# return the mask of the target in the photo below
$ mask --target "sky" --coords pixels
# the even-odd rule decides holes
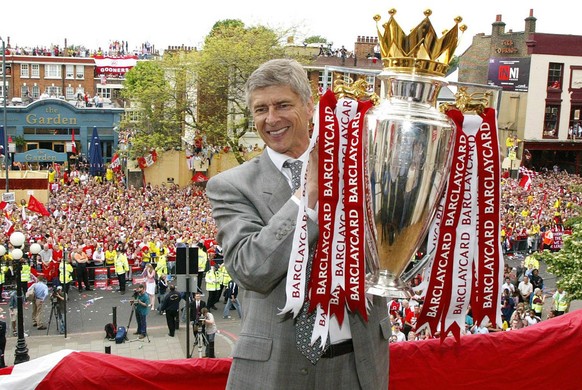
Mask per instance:
[[[582,25],[579,12],[568,12],[573,3],[562,0],[492,0],[481,2],[466,0],[398,0],[390,1],[382,0],[331,1],[295,0],[284,2],[257,0],[220,0],[215,2],[190,0],[160,0],[76,2],[68,0],[29,0],[25,2],[3,2],[0,37],[5,40],[10,37],[10,44],[25,47],[63,45],[66,39],[68,44],[83,45],[89,49],[106,48],[111,41],[127,41],[131,51],[147,41],[162,51],[169,46],[182,45],[200,47],[205,37],[217,21],[228,19],[239,19],[248,26],[262,25],[278,29],[296,29],[295,41],[300,43],[306,37],[317,35],[325,38],[337,48],[343,45],[350,51],[353,47],[358,35],[373,36],[377,34],[373,15],[380,14],[382,24],[388,20],[388,10],[394,7],[397,11],[396,19],[404,31],[408,31],[422,21],[424,9],[432,9],[431,21],[437,32],[450,29],[456,16],[461,16],[468,29],[462,37],[456,54],[461,54],[470,44],[474,35],[480,33],[490,34],[496,15],[501,14],[507,30],[524,31],[524,21],[532,8],[537,19],[536,31],[546,33],[582,35]]]

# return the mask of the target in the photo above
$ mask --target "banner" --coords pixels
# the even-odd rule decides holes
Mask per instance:
[[[94,59],[96,67],[96,74],[111,74],[122,75],[129,71],[132,67],[136,66],[137,62],[137,56],[114,57],[96,56],[95,55]]]

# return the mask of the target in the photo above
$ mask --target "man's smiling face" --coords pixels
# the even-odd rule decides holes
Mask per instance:
[[[293,158],[298,158],[307,150],[309,143],[309,123],[314,111],[313,100],[304,103],[296,93],[287,85],[278,85],[257,89],[251,93],[251,111],[253,115],[256,127],[263,141],[272,149],[277,152]]]

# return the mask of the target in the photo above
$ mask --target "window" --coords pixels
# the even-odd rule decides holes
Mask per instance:
[[[0,97],[4,97],[5,95],[4,96],[4,91],[8,92],[8,84],[7,86],[6,84],[6,89],[4,89],[4,88],[0,83]],[[7,99],[8,97],[8,93],[6,95]]]
[[[46,93],[51,97],[57,97],[57,98],[62,95],[62,91],[61,87],[55,86],[47,86]]]
[[[28,86],[24,85],[22,86],[21,87],[21,97],[28,97],[29,95],[29,90]]]
[[[45,67],[45,78],[61,78],[61,65],[53,64],[46,64]]]
[[[367,75],[365,79],[368,85],[367,90],[369,92],[375,92],[375,80],[377,78],[373,75]]]
[[[140,120],[141,115],[139,110],[127,110],[121,115],[125,118],[123,120],[132,122],[136,122]]]
[[[66,87],[65,92],[65,96],[67,100],[73,100],[76,98],[75,91],[73,87]]]
[[[332,88],[332,73],[328,72],[327,76],[327,80],[324,80],[325,76],[325,72],[324,71],[320,71],[319,73],[319,77],[318,86],[321,93],[326,92],[322,89],[327,88]]]
[[[558,127],[558,122],[560,114],[560,105],[546,105],[545,112],[543,134],[543,138],[557,138],[559,130]]]
[[[576,103],[577,104],[572,104],[570,112],[570,120],[568,132],[568,139],[578,139],[582,138],[582,119],[581,115],[582,111],[582,104]]]
[[[66,65],[66,79],[73,79],[74,77],[74,65]]]
[[[40,94],[40,91],[39,86],[35,85],[32,88],[32,98],[36,99],[39,98]]]
[[[97,92],[101,97],[105,99],[105,98],[110,99],[111,97],[111,89],[107,88],[97,88]]]
[[[76,78],[79,79],[84,79],[84,66],[82,65],[77,65],[76,68]]]
[[[36,78],[40,78],[40,65],[38,64],[32,64],[31,67],[31,77]]]
[[[563,72],[564,64],[558,63],[550,63],[548,71],[548,88],[562,89]]]
[[[30,76],[30,71],[29,64],[21,64],[20,66],[21,74],[21,78],[29,78]]]

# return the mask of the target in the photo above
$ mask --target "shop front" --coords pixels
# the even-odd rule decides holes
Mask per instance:
[[[26,106],[7,107],[7,117],[6,124],[10,155],[14,167],[18,168],[22,165],[34,165],[43,168],[53,163],[65,163],[74,164],[88,160],[89,146],[93,129],[97,128],[101,142],[104,163],[110,161],[117,147],[117,133],[113,130],[119,123],[123,109],[115,108],[76,107],[65,100],[49,98],[50,99],[40,99]]]

